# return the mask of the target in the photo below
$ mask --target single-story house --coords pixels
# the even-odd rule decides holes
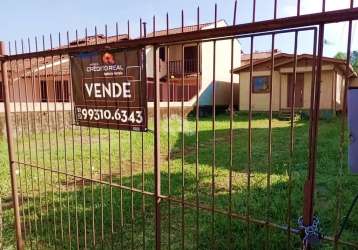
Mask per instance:
[[[70,76],[69,71],[69,59],[68,55],[61,56],[57,55],[44,58],[42,57],[15,61],[11,61],[7,66],[8,72],[9,84],[10,106],[12,111],[20,112],[31,111],[40,111],[71,110],[71,105],[70,100],[72,99],[69,81]],[[77,41],[72,41],[68,46],[72,47],[90,45],[98,42],[103,43],[106,39],[104,35],[88,36],[87,39],[80,39]],[[4,92],[1,72],[0,68],[0,113],[4,113]],[[128,35],[112,36],[107,38],[108,42],[113,42],[119,40],[128,40]]]
[[[340,111],[342,108],[344,94],[346,64],[345,60],[335,59],[336,58],[322,57],[322,76],[320,106],[321,111]],[[291,92],[294,80],[294,55],[290,54],[282,53],[276,50],[274,53],[274,67],[272,87],[272,94],[273,98],[272,107],[273,111],[278,112],[288,111],[292,106],[293,101],[291,97]],[[271,68],[271,52],[263,52],[252,55],[253,66],[252,85],[252,98],[251,107],[253,111],[269,111]],[[313,56],[308,54],[297,55],[295,98],[295,108],[299,110],[309,110],[311,97],[312,75]],[[232,71],[240,76],[240,82],[239,109],[243,111],[249,110],[250,76],[250,55],[243,55],[242,65]],[[351,79],[358,77],[351,66],[348,77]]]

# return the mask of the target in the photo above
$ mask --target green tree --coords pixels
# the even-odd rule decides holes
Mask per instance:
[[[353,51],[351,54],[351,62],[352,66],[357,73],[358,71],[358,51]],[[338,52],[335,56],[336,59],[346,59],[347,57],[346,53],[342,52]]]

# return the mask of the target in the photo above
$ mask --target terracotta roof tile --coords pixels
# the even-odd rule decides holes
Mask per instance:
[[[121,34],[117,36],[108,36],[106,41],[106,36],[102,34],[98,34],[97,36],[88,36],[87,39],[87,44],[85,38],[82,38],[77,41],[75,40],[70,42],[70,47],[93,45],[97,43],[95,42],[99,43],[99,44],[108,42],[109,43],[118,41],[123,40],[128,40],[128,35],[126,34]]]
[[[271,51],[265,51],[261,52],[254,52],[252,57],[253,61],[255,61],[268,58],[271,57]],[[241,56],[242,65],[248,64],[250,60],[251,56],[251,54],[247,54],[243,53]],[[276,55],[281,53],[278,49],[274,50],[274,54]]]
[[[182,27],[180,27],[169,29],[169,35],[174,34],[190,32],[198,30],[198,26],[196,25],[192,25],[188,26],[184,26],[182,32]],[[155,32],[155,36],[162,36],[167,35],[167,30],[160,30]],[[202,29],[214,24],[216,23],[214,22],[209,22],[211,23],[200,24],[199,26],[199,30],[203,30]],[[153,36],[153,32],[147,34],[147,37],[151,37]],[[224,21],[225,20],[218,20],[217,23]]]

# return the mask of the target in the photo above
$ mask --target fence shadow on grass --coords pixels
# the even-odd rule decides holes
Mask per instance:
[[[248,178],[247,165],[248,147],[248,129],[240,127],[234,129],[231,198],[229,185],[230,167],[229,163],[230,147],[229,141],[230,130],[219,127],[216,131],[216,155],[214,179],[212,177],[213,142],[212,131],[206,127],[198,132],[199,140],[198,177],[196,173],[196,133],[179,134],[171,146],[168,158],[162,143],[161,187],[163,195],[170,195],[180,201],[183,190],[185,200],[194,206],[184,207],[184,243],[186,249],[198,248],[207,249],[214,245],[219,249],[225,249],[230,242],[235,250],[245,248],[249,236],[251,249],[261,249],[266,240],[266,227],[252,224],[247,232],[247,222],[232,218],[231,228],[229,215],[215,213],[214,235],[212,238],[212,213],[208,210],[195,208],[197,197],[201,206],[209,208],[213,205],[213,190],[214,194],[215,209],[228,213],[230,206],[234,212],[245,216],[249,208],[252,218],[264,220],[269,218],[271,222],[285,226],[288,222],[287,215],[289,201],[291,205],[291,226],[296,227],[296,219],[302,215],[303,197],[303,184],[307,175],[308,137],[308,122],[303,121],[296,124],[295,133],[295,150],[292,166],[292,181],[289,190],[289,179],[288,174],[290,165],[289,148],[290,126],[273,127],[273,154],[271,170],[270,190],[267,185],[268,154],[268,128],[255,125],[252,130],[253,139],[252,150],[253,155],[250,179],[250,193],[247,188]],[[146,196],[106,185],[94,184],[93,188],[87,180],[83,185],[82,180],[69,178],[69,190],[65,190],[64,178],[59,178],[63,181],[59,184],[54,181],[52,186],[60,186],[63,191],[60,197],[58,192],[45,194],[41,193],[42,200],[40,205],[40,197],[26,198],[22,207],[25,211],[23,219],[27,233],[27,243],[35,245],[37,236],[40,248],[77,248],[77,235],[80,249],[84,248],[86,243],[88,248],[119,249],[130,248],[137,249],[154,249],[154,201],[152,196]],[[335,204],[331,196],[336,190],[333,185],[337,171],[336,164],[338,157],[331,141],[338,139],[330,136],[335,126],[319,130],[324,139],[319,143],[324,144],[328,142],[329,148],[318,148],[319,159],[318,172],[324,165],[324,174],[317,175],[317,199],[316,208],[322,216],[326,231],[332,235],[336,225],[334,216]],[[162,203],[162,242],[164,249],[169,243],[175,250],[181,248],[182,238],[182,207],[180,203],[170,202],[164,199]],[[276,229],[270,230],[269,244],[272,249],[287,249],[287,232]],[[117,184],[121,181],[127,186],[141,189],[143,176],[136,170],[131,178],[128,171],[120,181],[118,176],[113,176],[113,182]],[[154,179],[152,162],[147,161],[144,176],[145,182],[144,191],[154,192]],[[293,235],[292,246],[299,249],[299,238]],[[354,242],[354,228],[347,235],[347,239]],[[181,151],[183,135],[185,144],[183,164]],[[352,179],[347,178],[347,185],[354,183]],[[167,171],[168,159],[171,172]],[[47,186],[51,186],[50,182],[47,178]],[[136,144],[132,150],[138,150]],[[108,181],[108,176],[101,177]],[[73,190],[76,182],[77,191]]]
[[[197,157],[199,165],[206,165],[229,170],[230,168],[230,129],[215,129],[215,136],[212,130],[199,130],[198,135],[198,158],[196,154],[196,136],[195,132],[185,133],[180,133],[179,138],[170,152],[170,160],[182,160],[182,145],[184,141],[184,162],[189,165],[196,164]],[[284,174],[287,170],[287,165],[290,161],[290,128],[288,124],[284,127],[274,127],[272,130],[272,173],[279,174]],[[252,170],[256,172],[267,173],[268,169],[269,139],[269,132],[268,128],[254,128],[251,129],[252,140],[251,147],[252,157],[251,166]],[[245,171],[248,167],[249,133],[247,128],[237,128],[232,130],[232,170],[237,171]],[[293,164],[302,164],[306,171],[308,155],[308,134],[309,126],[308,122],[301,122],[296,124],[294,132],[294,145]],[[214,151],[215,153],[215,161],[214,158]]]
[[[77,185],[77,191],[63,192],[61,196],[55,195],[52,201],[52,194],[47,194],[48,200],[44,200],[44,194],[42,194],[41,209],[39,196],[30,200],[23,207],[26,217],[23,219],[27,233],[27,243],[33,247],[37,246],[41,249],[59,248],[64,249],[76,249],[78,240],[80,249],[85,248],[85,240],[88,248],[109,249],[124,249],[133,247],[133,249],[154,248],[154,201],[153,197],[114,188],[111,189],[108,185],[95,184],[92,188],[89,183],[84,186]],[[225,249],[230,243],[234,249],[241,249],[245,247],[247,242],[247,223],[241,220],[233,218],[231,228],[229,216],[218,213],[214,214],[214,238],[211,234],[212,224],[212,215],[211,211],[195,208],[196,197],[199,197],[199,203],[203,206],[210,207],[212,201],[209,197],[211,193],[206,193],[203,184],[198,183],[200,189],[196,190],[195,176],[187,174],[186,179],[185,200],[194,206],[193,207],[185,206],[184,211],[185,224],[184,229],[184,237],[185,249],[194,249],[198,243],[199,249],[208,249],[214,244],[219,249]],[[182,236],[182,217],[183,207],[174,201],[170,202],[164,199],[161,204],[162,230],[162,243],[164,247],[170,243],[173,249],[181,248]],[[261,199],[261,207],[253,207],[258,204],[251,203],[251,208],[255,210],[261,210],[261,218],[265,219],[267,212],[271,220],[284,224],[287,211],[287,200],[277,198],[287,190],[287,182],[271,185],[271,198],[275,200],[269,210],[265,208],[266,198]],[[265,226],[250,224],[250,247],[256,249],[261,248],[266,239],[266,231]],[[232,197],[232,211],[245,215],[247,207],[245,203],[248,197],[248,190],[233,190]],[[273,249],[286,249],[287,234],[283,231],[276,229],[270,229],[270,244]],[[215,208],[224,211],[229,211],[229,194],[218,190],[215,195]],[[182,175],[177,173],[171,175],[171,188],[177,200],[181,200],[181,185]],[[268,191],[264,188],[252,188],[250,194],[252,200],[260,199]],[[163,190],[168,190],[168,174],[162,174],[162,186]],[[135,175],[133,179],[133,186],[141,186],[142,175]],[[298,237],[293,236],[292,246],[299,247]],[[154,177],[147,173],[144,178],[150,180]],[[275,209],[280,206],[280,210]],[[168,237],[170,232],[170,241]]]

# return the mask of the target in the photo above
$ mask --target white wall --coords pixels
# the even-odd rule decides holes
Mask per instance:
[[[216,105],[227,105],[230,103],[231,89],[231,61],[232,39],[221,40],[216,41],[215,79],[216,83],[215,87],[216,99]],[[202,65],[202,88],[201,92],[200,105],[212,105],[212,99],[213,91],[212,86],[213,80],[214,42],[202,42],[202,49],[201,57]],[[241,63],[241,47],[238,40],[234,39],[233,47],[234,53],[233,68],[239,67]],[[233,75],[234,88],[238,90],[239,76],[236,74]],[[217,26],[222,27],[226,26],[225,21],[220,21]],[[213,23],[212,25],[205,27],[205,29],[215,28]],[[233,103],[238,105],[238,98],[236,98]],[[236,92],[233,96],[237,96]]]
[[[153,71],[154,67],[153,63],[154,57],[154,47],[152,46],[146,46],[146,69],[147,77],[154,77],[154,73]]]

